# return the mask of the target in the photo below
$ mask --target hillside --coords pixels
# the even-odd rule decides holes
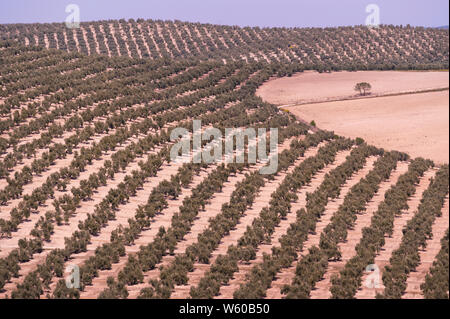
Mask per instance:
[[[364,26],[331,28],[245,28],[207,24],[138,19],[137,21],[130,19],[80,23],[80,28],[68,30],[63,23],[43,24],[20,24],[0,25],[0,39],[16,39],[21,43],[27,45],[38,45],[48,48],[55,48],[70,52],[80,52],[86,54],[100,53],[110,56],[127,56],[135,58],[189,58],[235,60],[241,59],[271,62],[299,62],[307,69],[341,70],[373,69],[448,68],[448,30],[441,29],[386,26],[375,28],[368,28]]]
[[[254,29],[160,21],[118,21],[84,23],[74,33],[60,25],[1,25],[0,59],[0,297],[35,299],[40,298],[370,298],[448,298],[449,166],[372,146],[358,138],[351,139],[303,123],[290,114],[256,96],[257,89],[270,79],[311,68],[321,71],[343,69],[448,68],[448,31],[390,27],[371,29],[362,27],[330,29]],[[193,135],[193,119],[201,119],[203,127],[217,127],[225,137],[225,128],[278,128],[278,163],[275,174],[259,174],[259,169],[268,165],[263,161],[239,163],[181,163],[170,158],[172,128],[184,127]],[[81,290],[66,287],[67,267],[79,266]],[[379,283],[372,289],[370,265],[376,261]],[[242,155],[233,148],[233,156]]]

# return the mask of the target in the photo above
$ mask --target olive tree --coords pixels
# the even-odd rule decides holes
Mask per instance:
[[[371,88],[372,88],[370,83],[364,82],[360,82],[356,84],[354,88],[355,91],[359,92],[360,95],[364,96],[371,93],[370,92]]]

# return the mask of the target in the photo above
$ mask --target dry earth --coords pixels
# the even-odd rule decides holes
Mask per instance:
[[[374,96],[443,88],[448,87],[448,72],[398,72],[368,71],[366,72],[338,72],[330,74],[313,72],[308,72],[289,78],[283,78],[269,81],[258,90],[259,96],[271,103],[283,105],[296,116],[308,122],[314,120],[318,127],[334,131],[338,134],[350,137],[361,137],[371,144],[391,150],[393,149],[406,152],[413,157],[421,156],[435,160],[438,164],[449,163],[449,90],[433,92],[372,97]],[[370,82],[374,90],[371,98],[354,99],[353,84],[362,81]]]
[[[445,88],[449,88],[449,72],[443,72],[385,71],[364,71],[350,72],[346,71],[329,73],[320,73],[313,71],[307,71],[290,77],[279,78],[268,81],[257,90],[257,95],[269,102],[278,105],[292,105],[316,102],[354,98],[357,93],[353,89],[356,83],[361,82],[369,82],[372,87],[372,96],[429,90]]]
[[[360,100],[340,101],[296,106],[289,108],[295,115],[309,122],[313,120],[317,123],[318,127],[334,131],[338,134],[350,137],[361,137],[371,144],[391,150],[405,151],[413,157],[421,156],[432,159],[438,163],[449,163],[449,91],[438,92],[415,94]]]

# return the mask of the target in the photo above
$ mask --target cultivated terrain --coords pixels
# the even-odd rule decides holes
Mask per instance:
[[[139,20],[87,22],[77,29],[68,29],[62,24],[0,25],[0,298],[414,298],[448,298],[448,271],[449,177],[448,158],[435,158],[433,149],[426,154],[410,145],[398,148],[377,131],[395,131],[416,136],[420,144],[441,144],[448,131],[448,91],[303,105],[289,112],[256,95],[266,83],[305,71],[304,76],[317,76],[311,72],[374,71],[411,70],[448,70],[448,30],[388,26],[329,28],[246,28],[166,21]],[[184,163],[170,160],[171,129],[182,126],[192,133],[192,119],[201,119],[203,127],[230,128],[279,128],[277,172],[272,175],[258,174],[267,163]],[[398,79],[400,92],[441,87],[445,73],[430,72],[428,81]],[[343,131],[323,115],[339,118],[358,118],[374,138],[364,137],[361,131]],[[67,287],[65,279],[73,269],[79,269],[81,289]],[[303,96],[294,94],[294,101],[328,97],[320,94]],[[374,121],[372,112],[385,117],[386,128]],[[310,126],[305,107],[309,108],[317,127]],[[330,96],[346,96],[353,93],[336,89]],[[377,93],[391,92],[388,84]],[[447,121],[438,120],[447,111]],[[402,126],[392,118],[404,119]],[[392,99],[383,104],[377,99]]]

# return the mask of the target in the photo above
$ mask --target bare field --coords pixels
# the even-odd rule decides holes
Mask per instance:
[[[356,83],[361,82],[369,82],[372,87],[372,96],[429,90],[444,88],[449,87],[449,72],[443,72],[385,71],[371,71],[320,73],[313,71],[305,71],[307,72],[297,74],[291,77],[287,77],[270,80],[257,90],[257,95],[269,102],[278,105],[289,105],[338,100],[352,98],[356,97],[356,93],[353,89]]]
[[[382,97],[360,100],[351,100],[321,103],[289,107],[290,111],[297,116],[309,122],[314,120],[318,127],[334,131],[339,134],[351,137],[361,137],[371,144],[391,150],[392,149],[406,152],[413,157],[421,156],[432,159],[439,163],[449,163],[449,91]]]

